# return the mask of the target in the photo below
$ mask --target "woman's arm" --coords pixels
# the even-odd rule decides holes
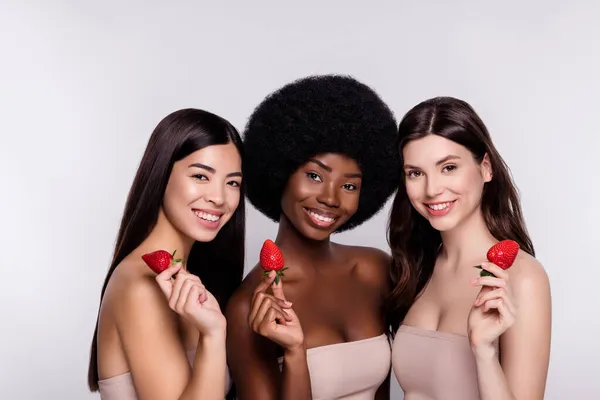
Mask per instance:
[[[539,263],[532,258],[525,258],[518,270],[514,268],[514,275],[509,275],[507,271],[499,271],[494,268],[485,268],[497,276],[503,283],[494,282],[495,290],[484,293],[482,307],[486,300],[493,302],[492,309],[497,306],[499,310],[506,308],[509,321],[512,317],[515,321],[500,337],[500,360],[494,346],[478,346],[474,349],[481,400],[509,399],[514,400],[544,399],[550,351],[551,331],[551,298],[549,281],[547,275]],[[489,276],[488,280],[498,279]],[[503,314],[501,310],[499,314],[501,319]]]
[[[231,299],[226,312],[228,323],[227,350],[229,363],[238,398],[242,400],[251,399],[280,400],[311,399],[310,379],[306,357],[306,350],[302,340],[299,345],[285,346],[281,373],[277,359],[277,343],[269,339],[271,333],[279,328],[278,337],[282,336],[287,339],[285,328],[290,328],[292,324],[299,324],[296,314],[287,306],[290,313],[287,317],[283,315],[283,300],[265,293],[265,289],[269,287],[273,278],[262,280],[253,293],[240,288]],[[260,336],[253,330],[252,321],[262,321],[254,327],[265,334]]]
[[[283,362],[282,375],[283,388],[282,391],[282,399],[289,400],[299,400],[312,399],[312,393],[305,346],[299,346],[294,349],[285,349]]]
[[[117,326],[126,355],[138,397],[142,400],[197,399],[224,399],[225,386],[225,331],[221,336],[201,337],[192,370],[179,334],[177,315],[171,311],[160,289],[154,280],[138,281],[125,293],[116,313]]]
[[[227,369],[226,358],[226,329],[219,335],[206,335],[200,337],[196,353],[192,375],[191,384],[187,385],[186,389],[180,399],[190,400],[195,399],[217,399],[221,400],[225,398],[225,374]]]

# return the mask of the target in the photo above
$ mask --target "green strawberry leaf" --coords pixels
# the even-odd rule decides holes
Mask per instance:
[[[491,277],[495,277],[496,276],[492,273],[486,270],[482,270],[480,273],[480,277],[491,276]]]

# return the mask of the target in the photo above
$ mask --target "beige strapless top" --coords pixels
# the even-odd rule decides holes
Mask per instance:
[[[134,384],[130,371],[122,374],[109,378],[98,381],[100,395],[102,400],[138,400],[137,394],[135,390]],[[191,365],[193,366],[196,350],[194,349],[187,352],[188,359]],[[225,393],[227,393],[231,387],[231,380],[228,369],[226,372],[226,384]]]
[[[473,354],[467,337],[456,334],[426,330],[401,324],[396,334],[392,347],[392,364],[394,373],[404,393],[404,400],[479,400],[476,366]]]
[[[310,377],[313,400],[331,400],[335,399],[354,400],[373,400],[376,392],[390,372],[391,356],[391,349],[387,336],[384,334],[379,336],[361,340],[334,344],[307,349],[307,360]],[[280,356],[279,360],[280,370],[284,359]]]

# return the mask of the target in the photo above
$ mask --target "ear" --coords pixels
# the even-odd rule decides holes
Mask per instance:
[[[483,158],[480,165],[483,178],[486,183],[491,181],[493,177],[493,175],[492,166],[489,158],[488,153],[486,153]]]

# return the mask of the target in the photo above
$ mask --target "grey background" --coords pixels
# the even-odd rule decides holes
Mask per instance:
[[[97,399],[85,387],[88,353],[97,311],[100,286],[106,272],[125,199],[148,136],[163,115],[183,107],[201,107],[223,115],[241,129],[254,106],[269,92],[296,78],[315,73],[349,73],[375,87],[399,117],[420,100],[437,95],[451,95],[465,99],[475,107],[489,127],[522,192],[525,214],[540,259],[550,275],[553,294],[553,343],[546,399],[589,399],[600,390],[597,374],[599,324],[597,308],[598,184],[598,119],[600,58],[598,52],[600,6],[594,1],[507,1],[499,3],[456,1],[323,2],[305,1],[296,4],[259,1],[222,5],[197,1],[0,1],[0,134],[0,227],[0,322],[0,397],[8,399]],[[355,230],[335,237],[336,241],[388,248],[384,234],[389,204],[382,213]],[[251,208],[248,219],[248,266],[255,264],[262,240],[275,237],[276,226]],[[392,398],[401,398],[401,392],[394,381]]]

